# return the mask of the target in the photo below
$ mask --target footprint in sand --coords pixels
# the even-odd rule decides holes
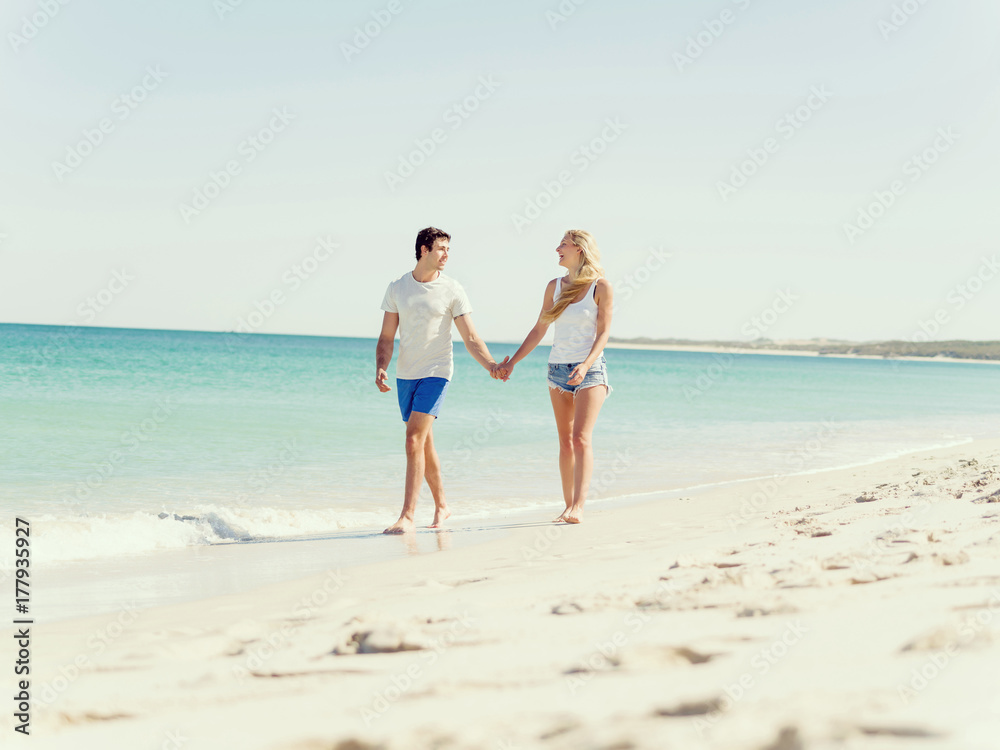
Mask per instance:
[[[800,735],[799,730],[795,727],[784,727],[779,732],[778,736],[775,741],[765,746],[762,746],[760,750],[804,750],[805,746]]]
[[[719,712],[723,709],[724,703],[721,697],[715,697],[706,699],[684,702],[679,703],[669,707],[654,710],[654,716],[669,718],[688,717],[697,716]]]
[[[864,735],[873,736],[907,737],[914,738],[940,738],[946,735],[919,727],[908,727],[902,726],[892,727],[858,726],[857,730]]]
[[[979,497],[971,501],[978,504],[991,503],[1000,503],[1000,489],[991,494]]]
[[[769,616],[775,614],[788,614],[798,612],[796,608],[788,604],[780,603],[773,606],[761,605],[753,605],[745,606],[735,614],[737,618],[760,617]]]
[[[272,750],[386,750],[386,746],[382,744],[374,744],[366,741],[353,738],[338,740],[328,740],[314,739],[299,741],[292,745],[284,744],[273,746]]]

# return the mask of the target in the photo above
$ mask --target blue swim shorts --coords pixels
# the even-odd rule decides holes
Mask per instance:
[[[586,373],[582,382],[575,385],[569,385],[568,381],[572,371],[581,363],[566,364],[548,363],[548,384],[550,388],[569,393],[574,394],[580,390],[600,385],[606,386],[608,395],[613,391],[608,381],[607,362],[603,355],[591,367]]]
[[[424,413],[437,417],[443,403],[449,380],[437,377],[429,377],[420,379],[396,379],[398,400],[403,421],[407,423],[412,412]]]

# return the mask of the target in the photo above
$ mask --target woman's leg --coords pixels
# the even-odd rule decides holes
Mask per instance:
[[[565,510],[556,520],[562,520],[572,504],[574,479],[574,455],[572,439],[574,424],[574,395],[551,387],[549,391],[556,422],[559,444],[559,465],[565,505]]]
[[[579,523],[582,519],[583,506],[589,489],[593,468],[593,451],[591,441],[593,429],[600,410],[607,396],[607,388],[602,385],[577,390],[575,401],[575,410],[571,437],[574,455],[573,500],[563,519],[570,523]]]

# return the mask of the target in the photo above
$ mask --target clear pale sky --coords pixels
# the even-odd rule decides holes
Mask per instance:
[[[0,321],[228,331],[241,323],[259,332],[376,336],[385,284],[412,268],[415,232],[430,223],[453,233],[448,273],[463,283],[472,301],[476,326],[488,340],[520,340],[537,315],[545,283],[559,273],[554,250],[565,228],[588,228],[600,242],[607,274],[620,291],[612,335],[711,339],[782,338],[912,339],[937,314],[936,338],[1000,339],[999,211],[1000,5],[990,0],[939,2],[736,0],[712,2],[329,2],[72,0],[10,0],[0,14]],[[183,207],[232,161],[238,170],[197,214]],[[543,209],[527,224],[514,218],[547,189]],[[878,216],[862,233],[844,229],[862,211]],[[739,189],[720,188],[752,156]],[[750,323],[775,304],[765,331]],[[280,301],[256,316],[257,303],[275,294]],[[422,162],[400,180],[400,161]]]

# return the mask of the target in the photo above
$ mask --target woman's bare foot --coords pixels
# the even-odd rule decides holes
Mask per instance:
[[[566,523],[574,524],[578,524],[582,522],[582,514],[583,510],[582,507],[575,507],[576,506],[567,510],[562,517]]]
[[[565,522],[565,517],[571,508],[567,506],[561,514],[555,519],[554,519],[553,523]]]
[[[416,531],[415,530],[415,525],[412,519],[408,519],[404,517],[400,517],[400,519],[392,525],[384,530],[382,534],[402,534]]]
[[[442,528],[445,520],[449,518],[451,514],[447,506],[436,507],[432,523],[428,528]]]

